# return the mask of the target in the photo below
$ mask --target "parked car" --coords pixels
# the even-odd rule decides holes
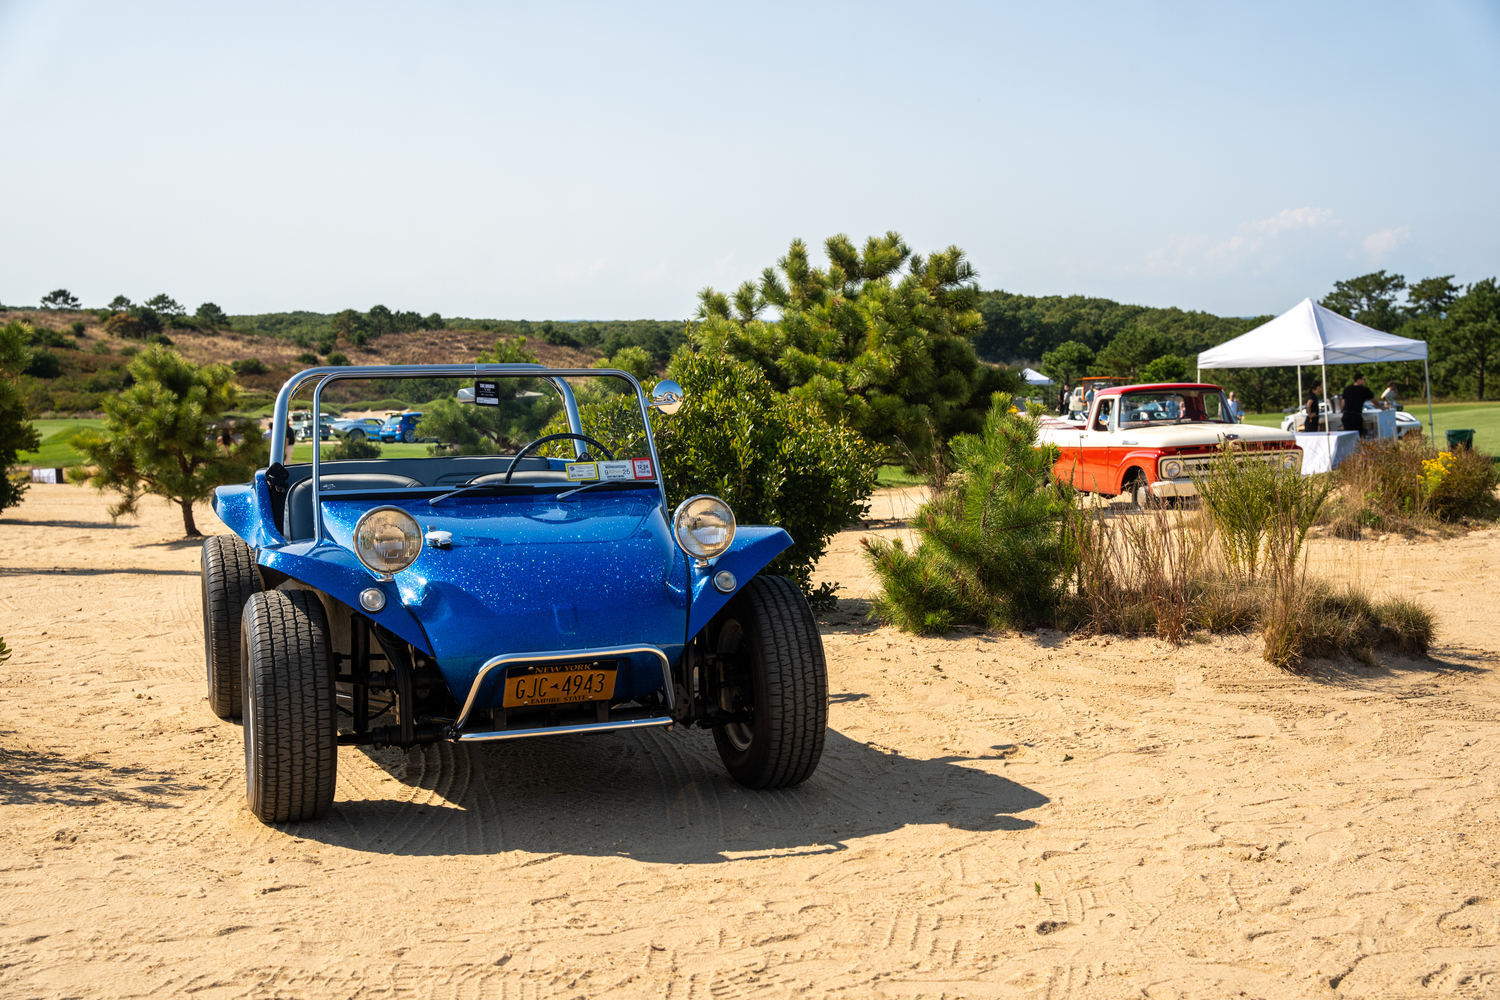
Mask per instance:
[[[1206,469],[1225,442],[1232,443],[1243,461],[1263,461],[1300,471],[1302,452],[1290,432],[1234,422],[1223,390],[1215,384],[1173,383],[1123,386],[1098,390],[1085,420],[1043,419],[1038,444],[1055,444],[1061,452],[1053,474],[1081,491],[1110,497],[1125,494],[1136,507],[1155,499],[1197,496],[1191,473]]]
[[[289,419],[293,432],[297,441],[311,440],[313,423],[311,410],[298,410],[290,412]],[[328,440],[331,435],[331,427],[335,418],[330,414],[320,414],[318,422],[319,440]]]
[[[1396,437],[1423,436],[1423,425],[1418,417],[1404,410],[1395,410]],[[1306,418],[1306,412],[1301,409],[1296,409],[1285,415],[1281,425],[1282,430],[1295,433],[1302,431]],[[1365,425],[1373,424],[1376,418],[1372,415],[1380,412],[1379,408],[1370,402],[1365,402],[1362,412]],[[1342,414],[1332,412],[1333,424],[1328,425],[1330,429],[1338,430],[1342,428]],[[1320,410],[1325,421],[1329,419],[1332,404],[1324,400],[1320,405]]]
[[[379,430],[379,440],[385,443],[400,442],[412,443],[420,440],[416,435],[416,427],[424,414],[420,412],[405,411],[389,415]]]
[[[341,419],[330,422],[332,431],[353,440],[363,440],[370,437],[378,437],[383,426],[383,422],[379,418],[369,417]]]
[[[339,746],[380,746],[581,736],[637,729],[709,728],[728,774],[751,789],[796,786],[816,771],[824,744],[828,712],[827,668],[817,625],[799,586],[785,578],[758,574],[792,542],[779,527],[741,525],[723,499],[700,494],[669,504],[647,415],[650,407],[670,415],[684,403],[680,386],[662,381],[649,399],[632,375],[616,370],[473,365],[310,369],[288,380],[277,399],[270,463],[247,484],[217,489],[214,510],[234,534],[207,539],[201,555],[207,694],[220,717],[243,716],[248,805],[265,823],[317,819],[332,806]],[[284,428],[289,399],[300,386],[321,378],[315,396],[343,379],[451,378],[482,432],[507,435],[509,454],[288,463]],[[584,433],[578,399],[613,408],[600,438]],[[587,744],[605,768],[620,743]]]

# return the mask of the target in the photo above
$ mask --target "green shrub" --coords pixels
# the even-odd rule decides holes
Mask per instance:
[[[61,365],[57,355],[46,349],[39,349],[31,352],[30,360],[23,373],[33,377],[43,379],[50,379],[58,377],[61,372]]]
[[[30,342],[32,347],[55,348],[75,348],[75,343],[58,331],[43,327],[33,327],[30,336]]]
[[[252,357],[231,362],[230,367],[239,376],[250,376],[264,374],[270,371],[269,367],[259,359]]]
[[[297,363],[310,366],[318,366],[320,362],[318,356],[310,352],[305,352],[298,355],[295,359]]]
[[[69,324],[68,331],[76,338],[82,338],[86,336],[86,324],[81,320],[75,320]]]
[[[150,333],[145,337],[146,343],[165,347],[170,347],[175,344],[165,333]]]
[[[1048,478],[1057,456],[1055,448],[1036,448],[1037,419],[1012,412],[1011,396],[997,392],[979,435],[957,435],[950,444],[956,467],[946,489],[919,509],[912,522],[921,539],[914,552],[897,541],[866,540],[867,557],[881,579],[883,590],[874,603],[876,612],[904,631],[934,634],[963,623],[1022,628],[1052,620],[1064,595],[1066,569],[1070,558],[1061,522],[1072,507],[1073,490]]]
[[[826,549],[829,538],[866,514],[880,463],[878,449],[846,425],[829,421],[814,402],[777,392],[758,367],[714,352],[691,353],[683,349],[671,361],[667,375],[682,384],[686,400],[678,413],[653,420],[653,433],[661,453],[665,485],[673,504],[697,493],[710,493],[725,499],[742,523],[778,525],[790,534],[793,544],[768,566],[765,572],[787,576],[799,583],[816,607],[834,607],[836,586],[824,583],[814,591],[809,580],[814,566]]]
[[[326,364],[330,366],[346,366],[350,363],[347,356],[339,352],[327,353]]]
[[[1441,521],[1450,522],[1466,517],[1494,516],[1496,505],[1494,491],[1497,485],[1497,468],[1491,456],[1466,448],[1458,448],[1451,451],[1443,451],[1424,462],[1424,472],[1434,468],[1433,473],[1424,476],[1424,491],[1427,509]]]

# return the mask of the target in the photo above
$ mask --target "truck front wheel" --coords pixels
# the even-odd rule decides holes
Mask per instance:
[[[741,784],[758,789],[785,788],[804,782],[817,768],[825,742],[828,715],[827,670],[823,647],[811,609],[798,586],[786,578],[759,576],[752,578],[720,614],[712,641],[724,670],[724,681],[719,688],[719,707],[724,711],[749,714],[749,721],[716,726],[712,731],[718,751],[731,776]]]

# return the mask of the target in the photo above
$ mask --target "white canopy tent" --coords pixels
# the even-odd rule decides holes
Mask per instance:
[[[1023,368],[1022,376],[1027,385],[1040,386],[1054,385],[1054,381],[1046,376],[1030,368]]]
[[[1326,365],[1423,360],[1429,414],[1429,430],[1433,428],[1427,343],[1375,330],[1322,307],[1308,298],[1269,322],[1198,356],[1199,379],[1202,369],[1297,366],[1299,399],[1301,395],[1301,367],[1316,365],[1322,369],[1325,398],[1328,391]],[[1323,420],[1324,430],[1328,430],[1328,420]]]

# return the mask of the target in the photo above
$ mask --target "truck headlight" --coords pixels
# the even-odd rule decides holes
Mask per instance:
[[[1283,456],[1282,462],[1284,469],[1290,470],[1295,469],[1298,465],[1298,456],[1296,452],[1288,450]]]
[[[1183,465],[1181,461],[1175,460],[1169,460],[1162,465],[1162,477],[1166,479],[1178,479],[1183,473]]]
[[[353,535],[356,557],[376,575],[387,576],[399,572],[412,564],[421,552],[423,539],[418,523],[410,514],[400,508],[387,506],[373,509],[365,513],[356,524]]]
[[[733,513],[728,504],[715,496],[699,495],[687,499],[678,506],[673,516],[674,533],[682,549],[696,560],[714,559],[729,548],[735,535],[736,523]]]

